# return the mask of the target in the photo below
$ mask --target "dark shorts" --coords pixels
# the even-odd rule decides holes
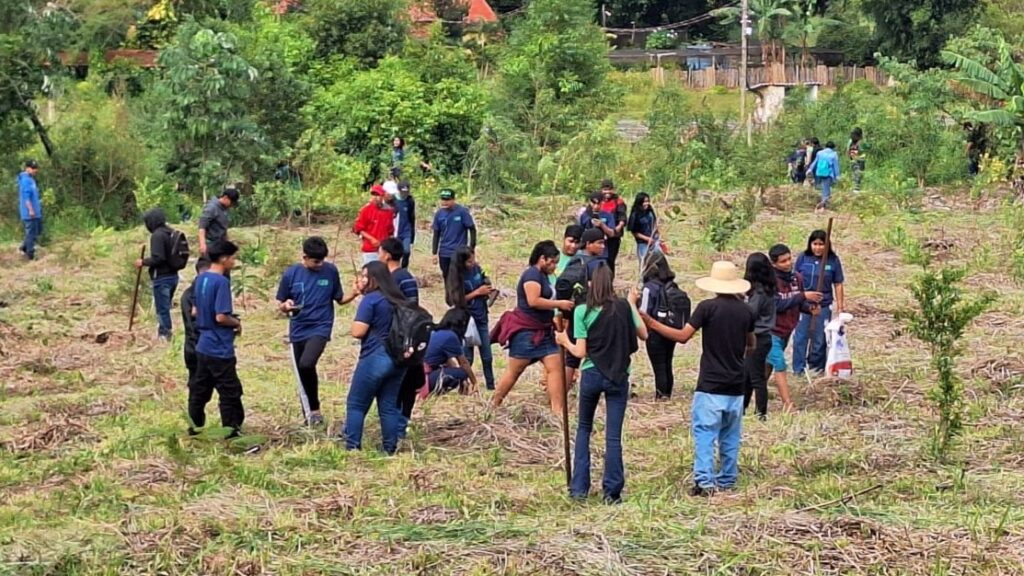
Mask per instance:
[[[564,353],[564,367],[578,370],[580,367],[583,360],[568,352]]]
[[[541,360],[545,357],[560,353],[560,347],[555,343],[553,330],[547,331],[544,336],[536,346],[533,342],[534,336],[534,331],[524,330],[514,335],[510,340],[508,350],[511,358],[522,360],[527,360],[534,362]]]

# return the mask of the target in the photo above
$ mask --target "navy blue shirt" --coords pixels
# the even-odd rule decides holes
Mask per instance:
[[[229,279],[220,274],[208,271],[200,275],[195,282],[195,305],[197,310],[196,325],[199,332],[199,338],[196,348],[197,353],[216,358],[231,359],[235,357],[234,343],[235,329],[219,325],[216,321],[217,314],[229,315],[233,313],[233,303]]]
[[[633,232],[649,237],[653,237],[656,225],[656,218],[654,210],[651,210],[646,212],[640,212],[636,215],[634,223],[634,228]],[[634,236],[638,244],[646,244],[647,242]]]
[[[398,268],[391,274],[394,280],[400,290],[407,299],[414,304],[418,304],[418,282],[408,269],[404,268]]]
[[[469,244],[469,229],[476,226],[469,211],[464,206],[456,204],[450,211],[442,207],[435,214],[432,227],[435,233],[440,235],[438,254],[441,257],[448,258],[452,257],[458,248]]]
[[[531,308],[528,303],[524,287],[527,282],[537,282],[541,287],[540,297],[547,299],[552,299],[554,292],[550,282],[549,278],[534,266],[530,266],[522,274],[517,287],[517,307],[530,316],[541,322],[548,324],[553,322],[554,314],[554,310],[542,310]]]
[[[424,355],[424,363],[434,369],[446,364],[451,359],[456,359],[464,355],[463,343],[460,337],[456,333],[451,330],[439,330],[432,333],[430,339],[429,343]]]
[[[405,241],[413,242],[415,238],[415,199],[410,195],[404,198],[404,200],[400,195],[395,197],[396,224],[395,228],[396,232],[396,238]]]
[[[834,300],[834,284],[841,284],[845,281],[842,265],[837,256],[831,255],[825,268],[825,279],[822,290],[823,296],[821,303],[822,308],[828,308]],[[804,291],[816,291],[820,272],[821,259],[814,256],[808,256],[802,252],[797,259],[794,270],[802,275],[804,279]]]
[[[485,284],[486,276],[481,267],[477,265],[465,273],[464,280],[464,291],[466,295],[478,289]],[[488,297],[482,296],[467,301],[467,308],[470,314],[475,318],[480,318],[486,320],[488,311],[487,304]]]
[[[304,342],[313,337],[331,338],[335,315],[334,310],[334,302],[342,299],[343,293],[338,270],[333,264],[325,262],[318,271],[310,270],[301,264],[292,265],[285,271],[281,279],[276,297],[278,301],[290,300],[303,308],[290,318],[289,334],[289,342]]]
[[[595,214],[589,206],[588,206],[581,215],[579,223],[584,230],[586,230],[597,227],[591,221],[596,218],[600,220],[609,228],[614,230],[617,224],[615,215],[606,211],[599,211]]]
[[[378,290],[364,296],[357,309],[354,320],[369,325],[369,330],[362,340],[359,358],[365,358],[378,351],[382,350],[386,351],[385,345],[390,329],[393,312],[393,307]]]

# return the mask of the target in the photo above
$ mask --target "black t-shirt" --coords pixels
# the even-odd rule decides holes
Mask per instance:
[[[745,379],[744,358],[748,334],[754,331],[756,316],[752,309],[743,301],[731,295],[720,295],[715,298],[700,302],[688,322],[693,328],[703,331],[702,342],[703,351],[701,357],[697,391],[713,394],[736,396],[743,396]]]

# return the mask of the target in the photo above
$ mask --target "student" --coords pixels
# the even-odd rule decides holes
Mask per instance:
[[[471,315],[464,308],[456,307],[448,310],[431,335],[424,357],[424,364],[427,370],[427,379],[430,393],[440,394],[455,390],[470,392],[477,388],[477,380],[471,368],[471,362],[464,352],[462,336],[465,332]]]
[[[817,205],[816,210],[821,211],[827,209],[831,194],[831,188],[838,180],[840,176],[840,168],[838,155],[835,151],[835,143],[828,140],[824,149],[818,152],[814,160],[808,167],[808,172],[814,174],[815,182],[821,189],[821,202]]]
[[[749,282],[740,278],[736,266],[728,261],[714,262],[709,276],[697,280],[698,287],[717,296],[699,303],[690,319],[682,329],[673,329],[642,313],[642,317],[648,328],[685,345],[698,330],[704,330],[699,376],[692,409],[692,431],[695,447],[694,473],[695,485],[691,491],[692,496],[710,495],[717,489],[733,489],[737,481],[745,374],[743,356],[754,348],[755,314],[741,298],[750,288]],[[715,445],[717,441],[719,470],[715,471]]]
[[[609,179],[604,179],[601,184],[602,200],[600,206],[602,212],[612,214],[614,218],[613,232],[609,234],[606,230],[607,261],[614,277],[616,269],[616,262],[620,250],[622,238],[627,221],[627,210],[625,202],[617,193],[613,181]]]
[[[468,246],[475,249],[477,240],[477,233],[474,221],[468,209],[456,203],[454,190],[448,189],[442,189],[439,193],[440,207],[435,213],[432,225],[433,234],[432,241],[432,250],[435,264],[439,264],[443,280],[448,277],[451,260],[458,248],[462,246]]]
[[[743,408],[744,414],[753,396],[755,401],[757,419],[762,421],[766,420],[768,403],[766,364],[772,344],[771,333],[776,323],[776,275],[768,257],[762,253],[753,253],[748,256],[744,278],[752,285],[747,294],[748,304],[756,317],[754,333],[756,338],[754,352],[745,358],[746,381]]]
[[[579,222],[584,231],[595,229],[601,230],[605,239],[615,234],[615,217],[613,213],[603,211],[601,207],[603,196],[601,192],[595,192],[589,198],[589,203],[583,210],[580,215]],[[603,256],[607,259],[607,251]]]
[[[298,393],[305,423],[309,426],[319,426],[324,424],[320,406],[317,366],[327,344],[331,339],[334,321],[334,303],[344,304],[354,299],[354,295],[345,300],[339,273],[334,264],[324,261],[328,255],[327,243],[320,237],[310,237],[303,241],[301,262],[290,266],[282,275],[276,296],[279,311],[289,316],[289,340],[292,364],[297,377]]]
[[[668,302],[661,302],[667,298],[666,293],[670,286],[678,287],[675,283],[675,274],[671,269],[665,255],[660,252],[655,252],[650,255],[642,276],[643,286],[641,311],[664,323],[675,322],[678,327],[682,327],[689,317],[689,311],[685,310],[680,314],[678,320],[667,318]],[[673,362],[676,342],[655,332],[646,341],[646,348],[655,380],[655,399],[662,401],[671,399],[674,386]],[[658,310],[666,310],[665,318],[659,318]]]
[[[628,220],[628,228],[637,243],[637,254],[641,272],[642,272],[649,251],[660,251],[659,233],[657,217],[651,203],[650,197],[646,192],[642,192],[637,195],[632,206]]]
[[[870,146],[863,139],[863,132],[861,128],[856,127],[851,132],[850,139],[847,145],[847,154],[851,164],[853,188],[854,193],[860,191],[864,172],[866,165],[866,153]]]
[[[811,137],[806,140],[805,155],[805,162],[806,170],[805,185],[810,186],[815,186],[815,174],[810,168],[817,156],[821,148],[819,139],[816,137]]]
[[[136,268],[147,267],[151,279],[154,305],[158,319],[158,340],[165,342],[171,341],[172,333],[171,309],[175,292],[179,282],[178,271],[187,265],[187,261],[181,262],[181,256],[174,255],[176,248],[176,239],[180,234],[169,227],[163,209],[155,208],[146,212],[142,217],[147,229],[150,233],[150,249],[148,257],[137,259],[134,263]]]
[[[803,140],[797,142],[791,155],[787,158],[788,170],[788,174],[791,181],[796,184],[802,184],[806,178],[806,166],[807,156],[806,151],[807,141]]]
[[[394,213],[387,205],[385,201],[386,193],[381,185],[372,185],[370,192],[370,201],[361,209],[353,226],[353,232],[362,239],[361,251],[363,264],[378,260],[378,248],[384,240],[394,235]]]
[[[391,199],[397,198],[399,191],[399,185],[398,180],[401,174],[401,168],[397,167],[392,167],[389,171],[387,177],[382,185],[387,195],[386,198]],[[396,221],[395,228],[398,229],[397,216],[395,217]]]
[[[396,285],[409,304],[419,305],[418,282],[408,269],[401,266],[404,249],[402,242],[396,238],[389,238],[382,243],[379,250],[379,258],[387,267]],[[426,380],[422,363],[407,367],[403,378],[397,401],[399,410],[402,415],[402,424],[399,436],[404,439],[419,390]]]
[[[582,226],[573,224],[566,227],[563,236],[563,244],[559,261],[554,274],[550,278],[551,284],[556,287],[557,294],[557,280],[580,251],[582,236],[584,231]],[[580,363],[579,359],[565,352],[563,361],[565,366],[565,383],[570,389],[575,385],[576,373]],[[555,322],[556,330],[563,331],[570,333],[570,328],[572,316],[563,316],[560,310],[555,310]],[[542,378],[542,385],[546,388],[546,378]]]
[[[394,203],[396,215],[395,236],[402,242],[404,253],[401,262],[401,268],[408,268],[413,246],[415,242],[416,226],[416,208],[415,199],[411,194],[409,182],[403,181],[398,184],[398,194],[395,198]]]
[[[346,417],[343,434],[347,450],[361,450],[365,417],[372,403],[376,401],[381,424],[383,451],[390,455],[395,453],[402,427],[402,416],[397,404],[405,369],[397,365],[389,353],[386,345],[395,308],[406,304],[406,299],[398,288],[384,263],[373,261],[364,265],[356,284],[358,291],[363,297],[356,312],[351,329],[351,335],[361,341],[360,353],[353,375],[347,399]]]
[[[465,308],[475,324],[480,337],[480,356],[487,390],[495,390],[495,383],[493,369],[493,359],[489,334],[488,302],[491,296],[496,290],[476,260],[475,249],[462,245],[455,253],[446,282],[446,300],[449,305],[458,308]],[[465,345],[465,355],[471,366],[474,360],[473,346]]]
[[[798,256],[795,266],[795,271],[802,275],[804,283],[804,291],[817,290],[819,278],[824,272],[824,281],[821,292],[821,300],[819,304],[811,306],[808,312],[802,313],[795,331],[793,343],[793,373],[802,377],[806,368],[819,372],[824,372],[827,356],[824,327],[832,318],[832,305],[835,304],[835,315],[841,314],[844,308],[844,276],[842,264],[835,251],[830,248],[823,270],[822,263],[825,250],[826,232],[822,230],[815,230],[810,234],[805,252]],[[816,324],[812,337],[810,327],[812,321]]]
[[[231,242],[222,240],[208,246],[207,254],[211,264],[209,270],[201,274],[195,281],[196,326],[199,332],[199,337],[196,347],[197,365],[195,377],[189,389],[188,412],[191,423],[189,435],[197,434],[196,428],[202,428],[206,422],[205,407],[210,400],[215,389],[218,393],[221,425],[233,429],[229,437],[237,437],[244,420],[244,408],[242,402],[243,388],[237,374],[237,364],[234,341],[242,332],[241,320],[233,314],[233,303],[230,280],[226,275],[235,266],[238,247]]]
[[[555,298],[561,300],[570,300],[577,306],[586,302],[588,288],[593,272],[600,266],[607,263],[605,258],[606,248],[604,233],[598,228],[591,228],[583,233],[581,239],[582,249],[572,258],[555,283]],[[571,354],[565,354],[564,363],[567,386],[575,381],[576,371],[581,367],[581,359]],[[556,311],[556,328],[565,332],[570,340],[574,340],[574,315],[563,315]]]
[[[196,284],[194,280],[191,285],[183,292],[180,303],[185,340],[183,347],[184,360],[188,373],[188,385],[190,390],[195,377],[197,366],[197,355],[196,351],[199,335],[196,324],[195,290]],[[195,265],[196,279],[210,268],[210,262],[207,257],[199,257]]]
[[[403,138],[397,136],[393,138],[392,147],[392,166],[400,166],[404,163],[405,157],[405,142]]]
[[[631,357],[638,349],[637,338],[646,339],[648,330],[640,321],[636,306],[636,293],[634,288],[629,301],[618,298],[615,294],[610,267],[602,264],[594,272],[585,304],[574,309],[574,343],[565,332],[557,332],[556,341],[575,357],[583,358],[579,400],[579,413],[570,496],[576,499],[584,499],[589,495],[591,459],[589,443],[593,429],[594,417],[601,395],[605,395],[606,409],[605,438],[606,442],[604,476],[602,484],[605,503],[620,504],[625,481],[622,453],[622,429],[628,400]]]
[[[493,407],[499,407],[526,368],[536,362],[541,361],[547,374],[547,390],[551,407],[555,415],[560,415],[564,406],[564,392],[562,350],[555,342],[553,321],[555,309],[571,313],[574,303],[569,300],[554,300],[554,288],[550,284],[548,276],[555,271],[560,253],[553,241],[541,241],[533,247],[529,261],[529,267],[522,273],[517,288],[517,308],[503,315],[493,331],[492,340],[509,349],[509,361],[506,370],[498,381],[492,403]]]
[[[35,247],[42,233],[42,226],[43,220],[41,206],[41,200],[37,183],[35,178],[39,168],[38,162],[32,160],[25,161],[24,170],[18,175],[19,205],[19,210],[24,229],[24,239],[18,250],[29,260],[35,260]]]
[[[562,274],[575,255],[578,253],[584,230],[581,225],[573,224],[566,227],[563,236],[563,244],[558,264],[556,268],[554,276],[556,277]]]
[[[239,191],[234,185],[227,185],[217,198],[211,198],[202,211],[198,222],[199,250],[200,254],[207,254],[209,246],[217,241],[228,240],[229,217],[228,210],[238,205],[240,196]]]
[[[775,384],[785,409],[790,410],[793,406],[789,392],[786,370],[785,350],[790,336],[797,325],[802,311],[806,312],[810,310],[810,305],[820,303],[822,295],[817,292],[804,290],[804,278],[800,273],[794,271],[794,261],[790,250],[785,244],[777,244],[769,250],[769,257],[776,272],[777,288],[775,297],[776,311],[776,322],[772,332],[772,346],[767,359],[768,368],[775,371]]]

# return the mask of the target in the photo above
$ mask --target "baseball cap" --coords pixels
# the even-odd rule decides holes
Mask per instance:
[[[448,188],[439,190],[439,196],[441,200],[451,200],[455,198],[455,194],[454,190]]]
[[[370,191],[371,195],[378,196],[385,196],[386,192],[384,188],[380,184],[376,184],[371,187]]]
[[[583,228],[579,225],[574,224],[566,227],[563,238],[572,238],[579,242],[583,234]]]
[[[601,183],[601,189],[614,189],[615,187],[614,182],[610,179],[604,179]]]
[[[398,188],[400,192],[409,192],[410,190],[410,183],[407,181],[403,181],[398,184]]]
[[[227,196],[232,202],[232,204],[236,204],[239,200],[240,195],[238,190],[235,185],[228,185],[224,187],[221,193],[221,197]]]
[[[600,229],[592,228],[583,232],[581,239],[581,243],[584,247],[591,243],[599,241],[605,240],[605,234]]]
[[[33,159],[29,159],[24,163],[25,168],[39,169],[39,166],[37,162]]]

